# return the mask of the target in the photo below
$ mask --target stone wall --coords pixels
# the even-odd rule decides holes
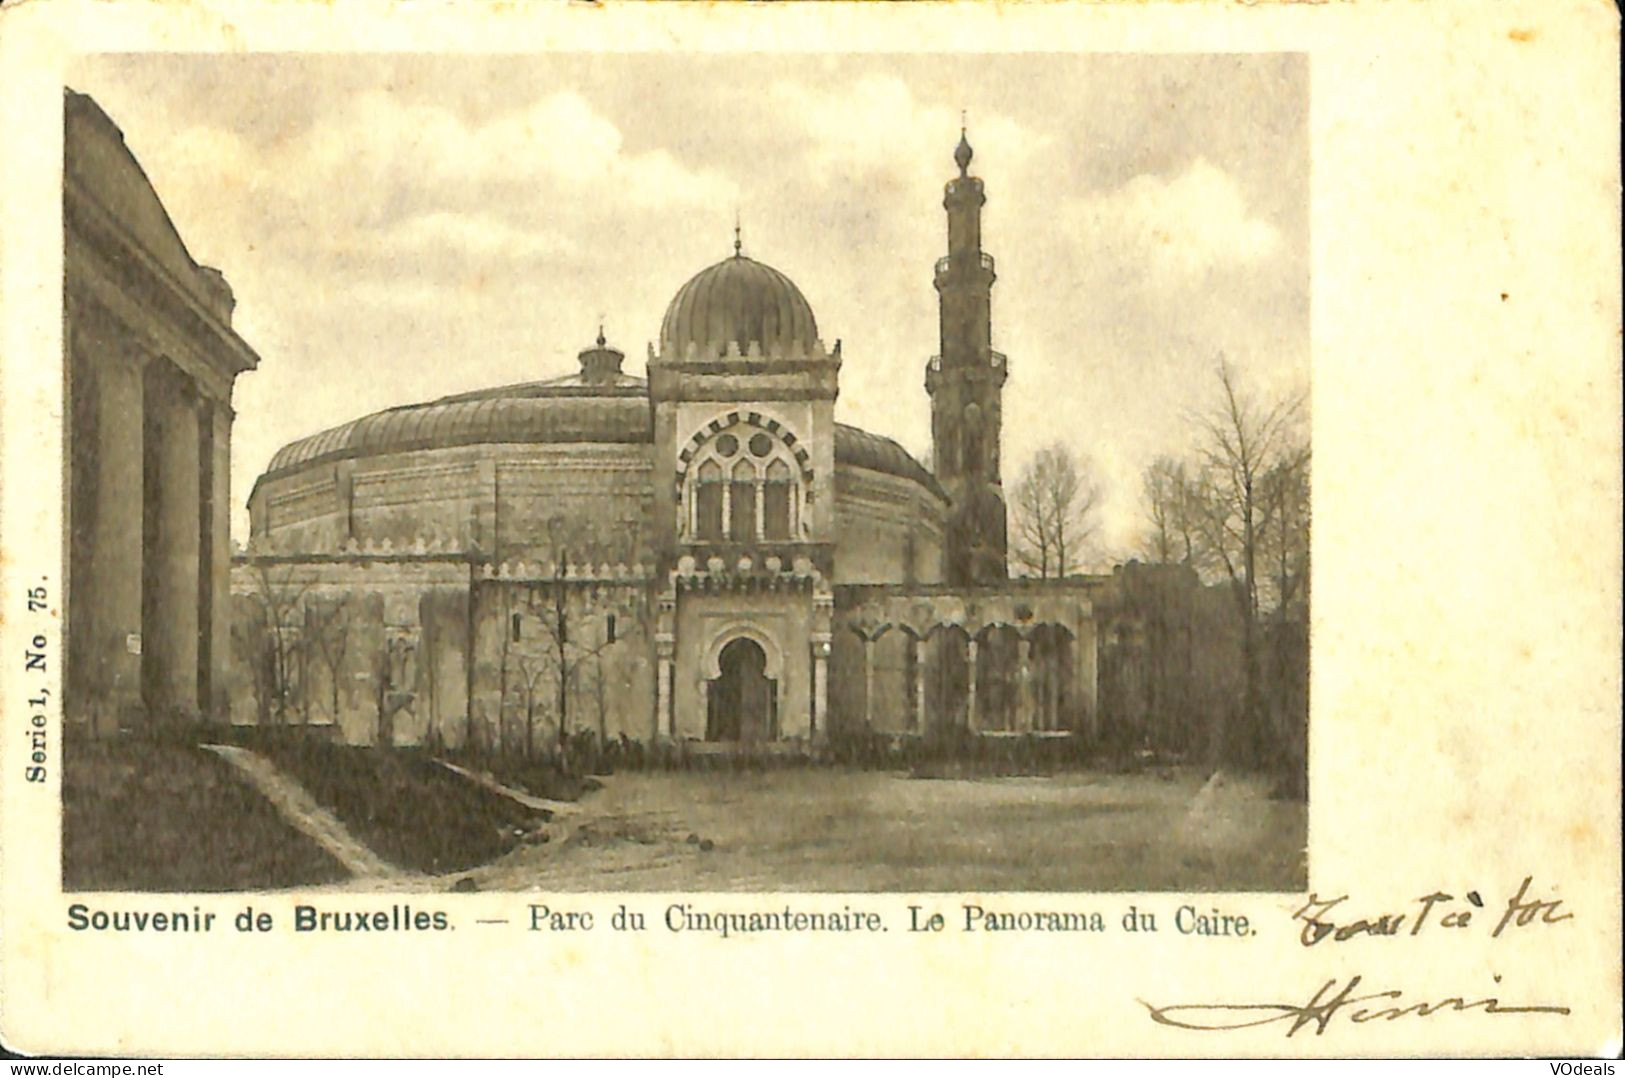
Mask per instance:
[[[649,580],[632,569],[477,565],[457,556],[371,553],[317,557],[241,556],[233,569],[233,722],[318,728],[335,740],[353,744],[433,745],[493,752],[549,752],[558,741],[560,669],[564,671],[567,730],[610,738],[648,739],[655,707]]]
[[[548,754],[558,743],[561,719],[571,735],[591,732],[603,740],[649,740],[655,708],[649,582],[639,579],[615,579],[607,573],[594,578],[557,579],[537,573],[528,577],[482,578],[475,583],[471,598],[474,647],[470,686],[467,738],[475,750],[509,754]],[[561,714],[559,691],[562,676],[565,689]]]
[[[371,554],[312,558],[240,555],[233,564],[231,658],[228,674],[234,724],[318,727],[330,738],[352,744],[460,744],[467,734],[467,598],[472,568],[454,555]]]
[[[560,541],[548,525],[566,521],[569,541],[587,541],[601,557],[630,562],[647,557],[652,501],[649,446],[583,443],[558,445],[476,445],[397,452],[353,460],[316,463],[290,473],[261,480],[250,502],[253,533],[281,551],[340,552],[351,542],[408,544],[422,537],[435,537],[464,551],[475,550],[496,561],[549,558]]]

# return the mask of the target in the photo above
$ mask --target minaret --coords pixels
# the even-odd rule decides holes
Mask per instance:
[[[935,279],[940,311],[940,354],[931,358],[926,371],[926,388],[931,398],[935,473],[953,501],[946,539],[946,579],[952,585],[997,583],[1006,579],[1006,513],[1000,474],[1001,398],[1007,373],[1005,357],[991,349],[991,288],[995,279],[994,260],[981,250],[981,210],[986,201],[981,180],[967,174],[973,153],[964,131],[954,154],[960,175],[947,183],[943,205],[947,212],[948,254],[935,264]]]

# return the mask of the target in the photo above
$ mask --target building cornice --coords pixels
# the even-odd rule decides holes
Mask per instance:
[[[154,308],[185,336],[195,352],[229,382],[238,374],[258,367],[259,357],[252,347],[205,305],[131,235],[83,184],[69,176],[64,183],[64,232],[70,239],[65,270],[70,289],[75,285],[75,269],[84,269],[87,260],[101,277],[127,295],[133,292],[152,302],[138,305],[143,310]],[[94,258],[82,261],[73,256],[86,251]],[[126,325],[133,321],[117,311]]]

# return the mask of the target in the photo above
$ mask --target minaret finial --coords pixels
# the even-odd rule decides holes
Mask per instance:
[[[600,318],[596,343],[599,348],[603,348],[607,344],[604,329],[604,319],[601,313]]]
[[[954,158],[959,167],[961,179],[966,177],[968,168],[973,156],[973,150],[968,142],[966,122],[966,113],[962,109],[962,123],[961,138],[954,152]]]

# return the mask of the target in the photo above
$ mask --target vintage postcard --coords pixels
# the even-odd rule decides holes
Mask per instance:
[[[13,1052],[52,1055],[1176,1056],[1609,1055],[1620,1051],[1620,363],[1618,12],[1604,3],[1257,5],[279,5],[215,1],[176,5],[37,3],[3,9],[3,290],[0,1033]]]

